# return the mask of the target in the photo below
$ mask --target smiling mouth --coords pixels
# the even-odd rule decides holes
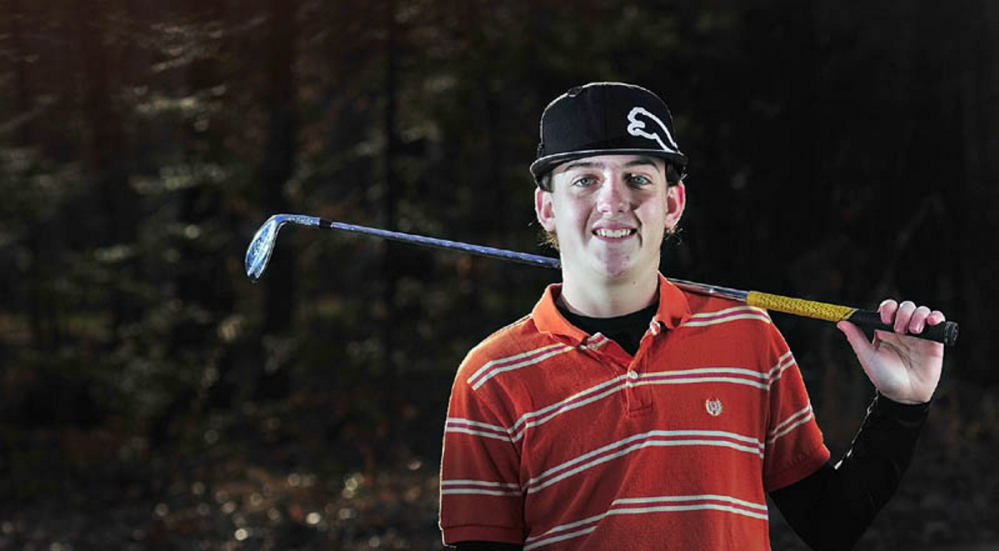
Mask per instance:
[[[630,229],[596,229],[593,233],[599,237],[615,239],[625,238],[637,232],[636,230]]]

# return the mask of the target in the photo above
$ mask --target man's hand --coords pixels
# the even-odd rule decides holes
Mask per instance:
[[[907,336],[921,333],[926,325],[936,325],[946,320],[942,312],[906,301],[900,304],[888,298],[878,308],[883,323],[893,326],[894,332],[876,331],[872,342],[855,324],[845,321],[838,322],[837,326],[846,336],[864,370],[879,392],[895,402],[911,404],[929,402],[940,380],[944,348],[942,343]]]

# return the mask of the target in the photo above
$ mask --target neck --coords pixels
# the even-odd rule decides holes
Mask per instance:
[[[570,312],[587,317],[604,318],[621,316],[638,311],[649,306],[656,300],[658,293],[658,274],[654,272],[643,277],[628,277],[616,278],[595,283],[572,277],[563,270],[563,283],[560,298],[561,302]]]

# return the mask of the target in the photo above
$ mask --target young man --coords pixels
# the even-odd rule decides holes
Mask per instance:
[[[682,179],[688,158],[678,148],[668,107],[649,90],[621,83],[596,83],[574,88],[551,103],[542,116],[538,159],[530,166],[537,183],[535,206],[538,221],[558,248],[562,263],[562,283],[548,288],[530,315],[493,334],[470,352],[455,376],[445,431],[441,476],[440,523],[445,543],[461,550],[677,550],[769,549],[767,492],[802,538],[814,549],[849,549],[892,494],[907,466],[941,371],[943,350],[940,344],[909,336],[945,319],[941,312],[887,299],[879,308],[883,321],[893,325],[895,333],[879,332],[872,343],[851,323],[839,324],[878,392],[849,453],[834,465],[822,440],[795,359],[765,311],[731,301],[681,291],[659,273],[661,243],[679,222],[687,201]]]

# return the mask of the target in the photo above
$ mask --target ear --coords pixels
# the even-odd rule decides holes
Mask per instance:
[[[535,208],[537,220],[545,230],[550,232],[555,231],[554,213],[552,204],[553,196],[552,192],[545,191],[540,188],[536,188],[535,193]]]
[[[673,230],[678,224],[684,211],[686,200],[685,185],[681,182],[667,188],[666,209],[666,229]]]

